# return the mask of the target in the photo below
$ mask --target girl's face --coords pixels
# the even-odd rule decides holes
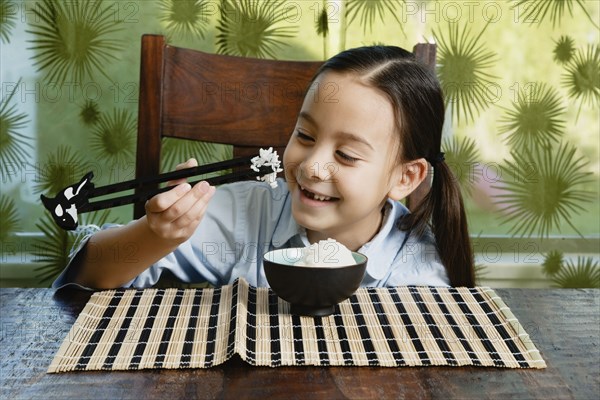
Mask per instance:
[[[397,184],[401,175],[395,160],[397,153],[397,141],[392,104],[383,93],[365,84],[356,75],[327,72],[316,79],[305,99],[294,130],[286,149],[283,160],[287,183],[292,197],[292,212],[296,221],[307,230],[308,237],[311,242],[332,237],[354,251],[370,240],[379,230],[382,219],[382,207],[388,197],[396,197],[397,191],[390,192]]]

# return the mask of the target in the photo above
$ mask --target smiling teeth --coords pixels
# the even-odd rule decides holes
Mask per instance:
[[[313,193],[305,189],[304,187],[300,186],[301,190],[306,191],[304,192],[310,193],[312,197],[316,200],[323,201],[327,201],[331,200],[331,197],[319,195]]]

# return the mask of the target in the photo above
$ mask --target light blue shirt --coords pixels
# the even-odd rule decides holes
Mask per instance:
[[[202,282],[207,281],[216,286],[231,284],[236,279],[242,277],[251,285],[259,287],[269,287],[262,264],[263,255],[268,251],[280,248],[301,247],[309,245],[305,229],[296,223],[291,212],[291,197],[284,180],[279,179],[277,188],[273,189],[267,183],[247,181],[220,186],[211,200],[201,223],[192,236],[175,250],[148,268],[124,287],[146,288],[155,284],[164,270],[168,270],[184,282]],[[431,233],[420,239],[398,228],[399,219],[409,211],[400,203],[388,199],[385,206],[382,227],[373,239],[357,250],[369,258],[362,286],[397,286],[406,285],[429,286],[448,286],[449,282],[446,271],[441,263]],[[71,277],[75,275],[77,266],[71,262],[53,284],[54,289],[73,284]],[[71,260],[81,250],[89,237],[88,233],[72,253]]]

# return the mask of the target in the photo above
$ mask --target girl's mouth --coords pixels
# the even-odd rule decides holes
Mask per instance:
[[[339,198],[322,195],[314,193],[308,190],[301,186],[299,186],[301,194],[304,199],[316,202],[325,203],[323,204],[334,202],[339,200]]]

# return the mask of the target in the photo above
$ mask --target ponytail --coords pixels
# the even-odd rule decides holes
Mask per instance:
[[[469,236],[465,211],[461,193],[455,177],[447,164],[441,160],[433,163],[434,173],[431,189],[422,201],[415,209],[403,219],[401,228],[410,231],[418,236],[423,236],[431,220],[431,228],[433,232],[438,253],[447,272],[451,286],[462,286],[471,287],[475,286],[473,254]]]

